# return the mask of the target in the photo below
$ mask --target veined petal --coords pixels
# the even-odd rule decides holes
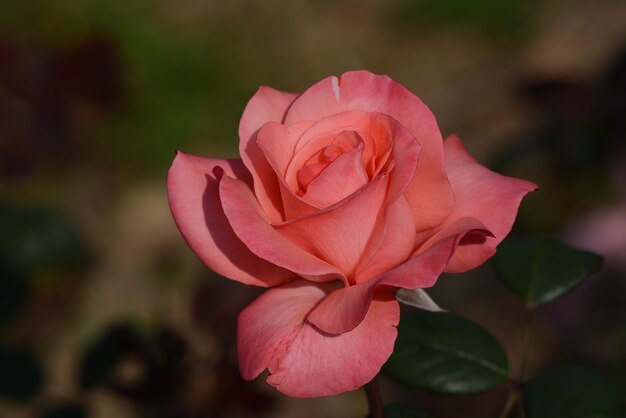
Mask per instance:
[[[256,378],[266,367],[272,373],[276,371],[278,365],[305,323],[306,316],[313,306],[326,296],[326,292],[333,288],[328,284],[314,285],[303,280],[296,280],[284,286],[272,289],[264,293],[240,313],[238,320],[238,354],[239,366],[243,379],[250,380]]]
[[[169,204],[175,221],[182,235],[196,254],[209,268],[226,277],[247,284],[261,286],[273,286],[291,280],[293,273],[268,262],[253,254],[234,233],[223,211],[218,193],[218,182],[213,172],[217,166],[230,176],[238,178],[247,185],[251,182],[250,176],[241,160],[225,160],[205,158],[178,152],[169,171],[167,184]]]
[[[262,211],[248,187],[239,180],[224,175],[221,179],[219,186],[219,192],[225,214],[236,235],[256,255],[268,261],[314,281],[326,281],[338,279],[346,281],[345,277],[340,270],[290,241],[269,224],[269,219],[265,218]]]
[[[263,152],[267,160],[274,169],[275,172],[279,177],[284,178],[288,167],[293,157],[296,144],[301,135],[314,124],[314,122],[307,121],[288,126],[286,126],[278,122],[270,122],[266,124],[258,131],[257,138],[257,143]]]
[[[273,168],[276,175],[284,213],[284,220],[286,221],[313,213],[319,209],[305,201],[292,190],[285,181],[286,170],[292,159],[296,142],[303,132],[311,126],[314,122],[302,122],[288,127],[276,122],[270,122],[262,127],[257,136],[257,143],[264,153],[267,160]]]
[[[400,123],[388,115],[376,112],[367,112],[357,110],[344,112],[326,117],[314,124],[300,136],[294,151],[294,156],[285,174],[286,181],[293,190],[297,190],[297,174],[307,160],[321,149],[329,145],[338,134],[352,131],[364,146],[361,162],[359,169],[367,178],[372,179],[382,172],[384,166],[392,177],[390,196],[390,201],[394,200],[408,188],[412,186],[418,165],[421,147],[416,138]],[[389,162],[390,153],[392,158]]]
[[[370,280],[408,260],[415,249],[415,226],[411,209],[404,197],[400,196],[386,208],[384,218],[377,224],[377,231],[373,234],[373,238],[360,261],[355,278],[355,283],[361,283]]]
[[[539,187],[534,184],[524,180],[504,176],[491,171],[478,163],[468,154],[458,137],[452,136],[445,140],[446,164],[446,169],[455,194],[455,204],[454,209],[446,223],[452,223],[463,217],[471,217],[480,221],[492,232],[493,238],[486,238],[470,234],[461,242],[447,268],[446,272],[463,272],[474,268],[480,265],[494,254],[497,246],[511,230],[514,221],[522,198]]]
[[[361,162],[363,150],[363,144],[360,144],[358,147],[341,155],[324,169],[320,175],[309,183],[306,191],[302,197],[306,201],[319,208],[324,208],[336,203],[349,196],[364,186],[368,183],[368,179],[365,173]]]
[[[359,284],[338,289],[333,292],[323,300],[312,310],[307,319],[318,328],[330,334],[342,334],[355,328],[364,318],[369,308],[370,303],[379,286],[410,289],[431,287],[441,275],[462,238],[469,233],[488,233],[478,221],[466,218],[448,226],[437,234],[421,248],[416,251],[413,257],[404,263],[374,279]]]
[[[412,208],[418,230],[433,228],[443,222],[452,210],[454,198],[444,167],[444,154],[441,134],[433,114],[420,99],[404,87],[387,76],[376,75],[366,71],[350,71],[338,77],[329,77],[315,84],[294,100],[285,117],[285,122],[289,124],[305,120],[319,120],[328,116],[348,111],[380,112],[396,120],[414,136],[422,149],[415,177],[404,193]]]
[[[392,295],[380,294],[375,296],[363,321],[353,331],[337,336],[330,336],[318,330],[305,321],[306,313],[331,290],[329,285],[321,286],[299,281],[267,291],[240,314],[238,330],[238,342],[239,362],[243,377],[248,380],[258,376],[266,367],[271,372],[266,381],[288,396],[304,398],[333,395],[359,388],[374,378],[393,350],[399,318],[399,305]]]
[[[342,271],[349,278],[354,276],[355,270],[362,255],[370,240],[384,209],[385,199],[387,194],[388,180],[386,176],[380,176],[355,194],[336,205],[300,219],[275,225],[278,232],[309,254],[314,254],[319,258]]]
[[[298,94],[289,93],[262,86],[249,101],[243,113],[239,127],[239,136],[240,140],[239,149],[242,160],[252,175],[254,186],[254,193],[265,214],[273,221],[283,220],[283,210],[281,202],[279,188],[275,173],[257,143],[257,133],[262,126],[269,122],[283,122],[287,110]]]

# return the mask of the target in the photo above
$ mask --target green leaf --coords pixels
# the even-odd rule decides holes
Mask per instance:
[[[468,320],[445,313],[436,313],[425,311],[419,311],[402,320],[398,328],[398,337],[393,354],[384,367],[386,374],[398,381],[406,385],[440,394],[453,394],[458,395],[482,392],[502,383],[509,375],[505,352],[496,339],[480,326]]]
[[[591,274],[599,269],[602,263],[602,258],[596,254],[575,249],[564,244],[553,238],[540,236],[508,239],[498,247],[498,251],[493,260],[498,276],[503,283],[526,301],[529,306],[539,306],[555,299],[572,290]]]
[[[549,372],[528,382],[523,389],[526,414],[528,418],[626,418],[626,407],[614,389],[600,376],[593,370],[587,368],[574,366],[566,366]]]
[[[429,418],[429,416],[424,413],[417,410],[411,406],[405,405],[395,404],[384,406],[385,418]],[[371,414],[366,417],[371,418]]]

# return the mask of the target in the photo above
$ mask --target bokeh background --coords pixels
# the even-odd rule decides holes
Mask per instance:
[[[93,418],[279,417],[362,417],[367,414],[364,394],[360,391],[329,398],[296,401],[283,396],[262,382],[244,383],[238,375],[234,348],[236,315],[259,291],[217,277],[198,262],[177,232],[167,207],[165,178],[175,150],[229,158],[237,155],[237,123],[247,101],[261,84],[298,92],[324,77],[353,68],[388,74],[420,96],[435,113],[444,134],[458,133],[479,161],[497,171],[535,181],[542,188],[523,203],[514,234],[547,233],[605,256],[605,269],[564,299],[538,311],[529,375],[564,362],[593,365],[626,396],[626,2],[619,0],[531,0],[489,1],[365,0],[227,1],[193,0],[101,0],[15,1],[0,1],[0,417]],[[496,281],[488,263],[470,274],[444,276],[430,293],[442,306],[481,323],[504,343],[513,371],[518,368],[523,304]],[[505,387],[478,396],[455,398],[436,397],[383,380],[385,400],[412,403],[436,417],[495,417],[505,399]]]

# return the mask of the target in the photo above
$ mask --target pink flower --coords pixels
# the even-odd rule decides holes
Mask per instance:
[[[181,233],[199,258],[216,273],[246,284],[271,287],[240,314],[238,322],[238,352],[241,375],[249,381],[269,368],[268,382],[282,392],[293,397],[311,397],[337,394],[356,389],[373,379],[392,352],[400,316],[394,290],[432,287],[442,272],[462,272],[476,267],[492,256],[498,243],[510,232],[522,197],[537,188],[533,183],[493,173],[473,160],[455,135],[443,141],[433,114],[414,94],[389,78],[361,70],[322,80],[299,95],[261,87],[245,108],[239,129],[241,159],[226,160],[206,158],[178,152],[168,175],[169,204]]]

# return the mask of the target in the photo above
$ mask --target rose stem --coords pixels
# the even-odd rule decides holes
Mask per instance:
[[[525,377],[528,360],[530,356],[530,345],[532,338],[532,325],[534,321],[534,314],[535,312],[534,307],[527,305],[525,313],[525,323],[523,340],[522,351],[522,356],[520,362],[520,368],[518,378],[519,383],[523,383]]]
[[[374,379],[365,385],[365,390],[367,398],[371,418],[385,418],[384,414],[383,405],[379,382],[377,375]]]
[[[510,382],[510,389],[506,400],[502,410],[498,417],[499,418],[507,418],[510,414],[516,405],[519,397],[519,390],[517,384],[514,382]]]
[[[518,376],[515,380],[511,381],[511,389],[500,414],[499,418],[507,418],[519,400],[520,402],[520,408],[523,416],[525,417],[525,413],[522,401],[522,395],[520,387],[524,382],[528,360],[530,356],[530,348],[532,337],[532,327],[534,320],[534,315],[535,311],[534,306],[527,304],[525,310],[525,321],[523,334],[522,351]]]

